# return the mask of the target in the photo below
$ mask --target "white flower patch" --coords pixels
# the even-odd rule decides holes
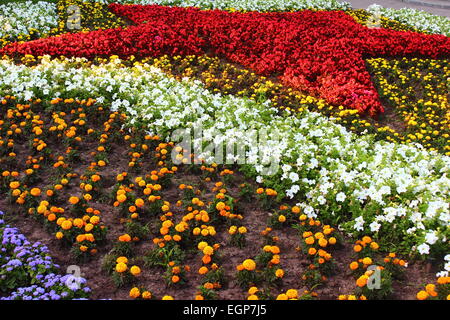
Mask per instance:
[[[420,31],[425,31],[437,34],[442,34],[450,37],[450,21],[447,17],[434,15],[425,11],[413,9],[414,8],[403,8],[398,10],[389,8],[385,8],[377,4],[371,4],[367,9],[367,11],[374,14],[378,12],[383,16],[391,19],[396,20],[409,26],[415,28]]]
[[[155,4],[171,6],[190,7],[198,7],[204,9],[230,9],[254,11],[286,11],[294,9],[298,10],[315,8],[318,9],[329,10],[350,9],[350,5],[348,2],[333,0],[182,0],[184,1],[176,0],[95,0],[95,2],[106,3],[111,3],[111,2],[127,4]]]
[[[30,0],[25,2],[17,2],[4,4],[0,5],[0,38],[9,37],[14,39],[20,35],[29,35],[30,29],[33,29],[37,31],[42,35],[48,32],[53,28],[57,27],[58,19],[56,4],[42,1],[34,3]]]

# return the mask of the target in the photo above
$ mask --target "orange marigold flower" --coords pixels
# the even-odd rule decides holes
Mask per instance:
[[[149,298],[150,300],[152,296],[151,292],[147,291],[144,291],[142,294],[142,298],[148,300]]]
[[[75,205],[79,202],[79,198],[75,196],[73,196],[69,198],[69,203],[73,204],[71,205]]]
[[[429,294],[425,291],[422,290],[418,292],[416,296],[418,300],[426,300],[429,296]]]
[[[301,210],[300,209],[298,206],[293,206],[291,209],[292,212],[296,214],[299,214]]]
[[[135,299],[139,297],[141,294],[139,288],[135,287],[131,289],[129,295],[130,297]]]
[[[207,273],[208,272],[208,268],[204,266],[200,267],[198,272],[199,272],[200,275],[203,275]]]
[[[367,281],[368,277],[364,275],[360,277],[359,277],[356,282],[356,285],[359,287],[364,287],[367,283]]]
[[[33,188],[30,190],[30,194],[33,196],[37,197],[41,195],[41,190],[38,188]]]
[[[359,266],[358,262],[354,261],[350,263],[350,269],[352,270],[356,270]]]

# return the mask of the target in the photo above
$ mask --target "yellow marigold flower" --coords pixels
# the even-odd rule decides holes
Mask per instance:
[[[141,272],[141,269],[137,266],[132,266],[130,269],[130,273],[134,276],[138,276]]]
[[[290,289],[286,291],[286,296],[290,299],[294,299],[298,297],[298,291],[294,289]]]
[[[218,202],[216,205],[216,209],[219,211],[224,210],[226,206],[224,202]]]
[[[79,228],[82,228],[84,225],[84,221],[82,219],[78,218],[76,218],[75,220],[74,218],[73,225]]]
[[[120,258],[119,256],[116,260],[117,263],[122,263],[126,264],[128,263],[128,259],[126,257],[122,256]]]
[[[324,238],[320,238],[318,242],[321,247],[326,247],[328,243],[328,241]]]
[[[249,288],[248,293],[248,294],[253,295],[257,293],[259,291],[257,287],[255,286],[253,286]]]
[[[242,226],[238,228],[238,232],[241,234],[243,234],[247,233],[247,228],[244,226]]]
[[[198,247],[199,250],[203,251],[206,246],[208,246],[208,243],[204,241],[200,241],[202,242],[199,242],[197,247]]]
[[[279,294],[276,299],[277,300],[288,300],[288,296],[285,294]]]
[[[117,269],[115,270],[119,273],[122,273],[126,271],[128,268],[126,264],[122,262],[121,262],[117,264],[115,269]]]
[[[100,218],[97,216],[95,215],[91,217],[89,221],[90,221],[91,224],[96,225],[100,222]]]
[[[86,224],[85,228],[85,232],[89,232],[92,231],[93,227],[94,229],[94,225],[90,223]]]
[[[61,225],[62,229],[67,230],[71,229],[72,227],[72,222],[70,220],[66,220],[64,221],[63,221]]]
[[[277,269],[275,273],[276,277],[279,278],[283,278],[284,274],[284,271],[281,269]]]
[[[11,185],[9,185],[11,189],[16,189],[20,186],[20,182],[16,181],[14,181],[9,184]]]
[[[374,242],[371,242],[370,245],[371,249],[375,250],[379,249],[379,247],[378,243]]]
[[[203,254],[205,255],[209,255],[210,256],[214,253],[214,249],[213,248],[209,246],[205,246],[203,250]]]
[[[193,229],[193,235],[197,236],[198,235],[201,233],[201,229],[197,227]]]
[[[119,194],[116,199],[117,199],[118,202],[121,203],[125,202],[127,198],[126,195],[122,194]]]
[[[255,264],[254,260],[250,259],[245,259],[247,260],[244,260],[243,264],[242,264],[245,269],[249,271],[251,271],[255,270],[256,266],[256,262]]]
[[[139,198],[135,200],[135,205],[139,208],[143,207],[144,205],[145,204],[143,199]]]

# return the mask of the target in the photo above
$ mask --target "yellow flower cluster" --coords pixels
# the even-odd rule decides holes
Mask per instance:
[[[126,26],[127,24],[124,19],[120,18],[107,9],[107,5],[96,2],[77,0],[59,0],[57,8],[59,17],[58,27],[49,32],[50,35],[55,35],[70,32],[79,32],[97,30],[101,30],[122,27]],[[70,20],[69,13],[73,12],[67,9],[71,6],[76,6],[79,10],[80,15],[77,21]],[[81,28],[72,30],[68,29],[67,24],[69,20],[75,25],[79,23]]]
[[[392,115],[397,123],[394,135],[388,132],[386,139],[392,141],[400,140],[407,143],[413,143],[417,142],[431,150],[435,150],[450,156],[450,112],[448,90],[448,79],[450,75],[450,65],[449,60],[438,60],[414,58],[404,58],[397,60],[390,60],[382,58],[367,59],[370,71],[375,75],[375,83],[378,88],[381,97],[393,110]]]

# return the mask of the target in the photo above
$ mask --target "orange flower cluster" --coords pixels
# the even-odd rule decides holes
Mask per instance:
[[[429,283],[425,286],[425,290],[419,291],[416,296],[418,300],[450,300],[450,277],[446,276],[437,277],[436,284]]]
[[[67,245],[72,245],[75,255],[97,254],[96,242],[105,239],[105,229],[100,220],[100,211],[88,208],[87,203],[91,198],[87,193],[81,197],[69,196],[67,206],[61,193],[72,181],[79,177],[70,167],[71,157],[75,152],[75,147],[82,139],[75,139],[75,135],[69,137],[64,133],[70,124],[70,130],[76,132],[86,125],[85,121],[73,120],[74,115],[82,115],[87,101],[57,99],[51,102],[55,107],[49,119],[35,112],[42,108],[40,99],[30,100],[28,104],[16,103],[14,97],[8,96],[2,101],[2,105],[7,107],[5,120],[0,120],[0,129],[9,137],[7,143],[0,137],[0,143],[1,153],[8,155],[1,160],[7,169],[17,167],[14,161],[18,155],[14,152],[8,153],[8,149],[14,148],[15,142],[27,138],[32,140],[29,149],[20,152],[27,152],[25,165],[21,171],[13,170],[4,170],[0,178],[2,185],[9,188],[2,187],[2,191],[9,191],[9,198],[22,207],[24,212],[35,216],[45,224],[55,235],[56,239]],[[70,145],[64,154],[56,155],[49,148],[47,142],[53,139],[70,139],[64,141]],[[58,176],[54,183],[45,185],[40,176],[45,170],[43,162],[53,163],[52,167]],[[70,112],[60,111],[69,108]],[[72,108],[75,103],[78,107]],[[10,128],[4,131],[6,127]]]
[[[299,215],[299,221],[300,221],[296,227],[301,233],[300,249],[308,256],[310,263],[308,270],[303,273],[301,277],[306,284],[312,287],[316,285],[323,284],[333,272],[333,261],[332,254],[326,249],[332,247],[340,242],[337,234],[335,234],[335,229],[328,225],[323,225],[320,221],[309,218],[304,214]]]

